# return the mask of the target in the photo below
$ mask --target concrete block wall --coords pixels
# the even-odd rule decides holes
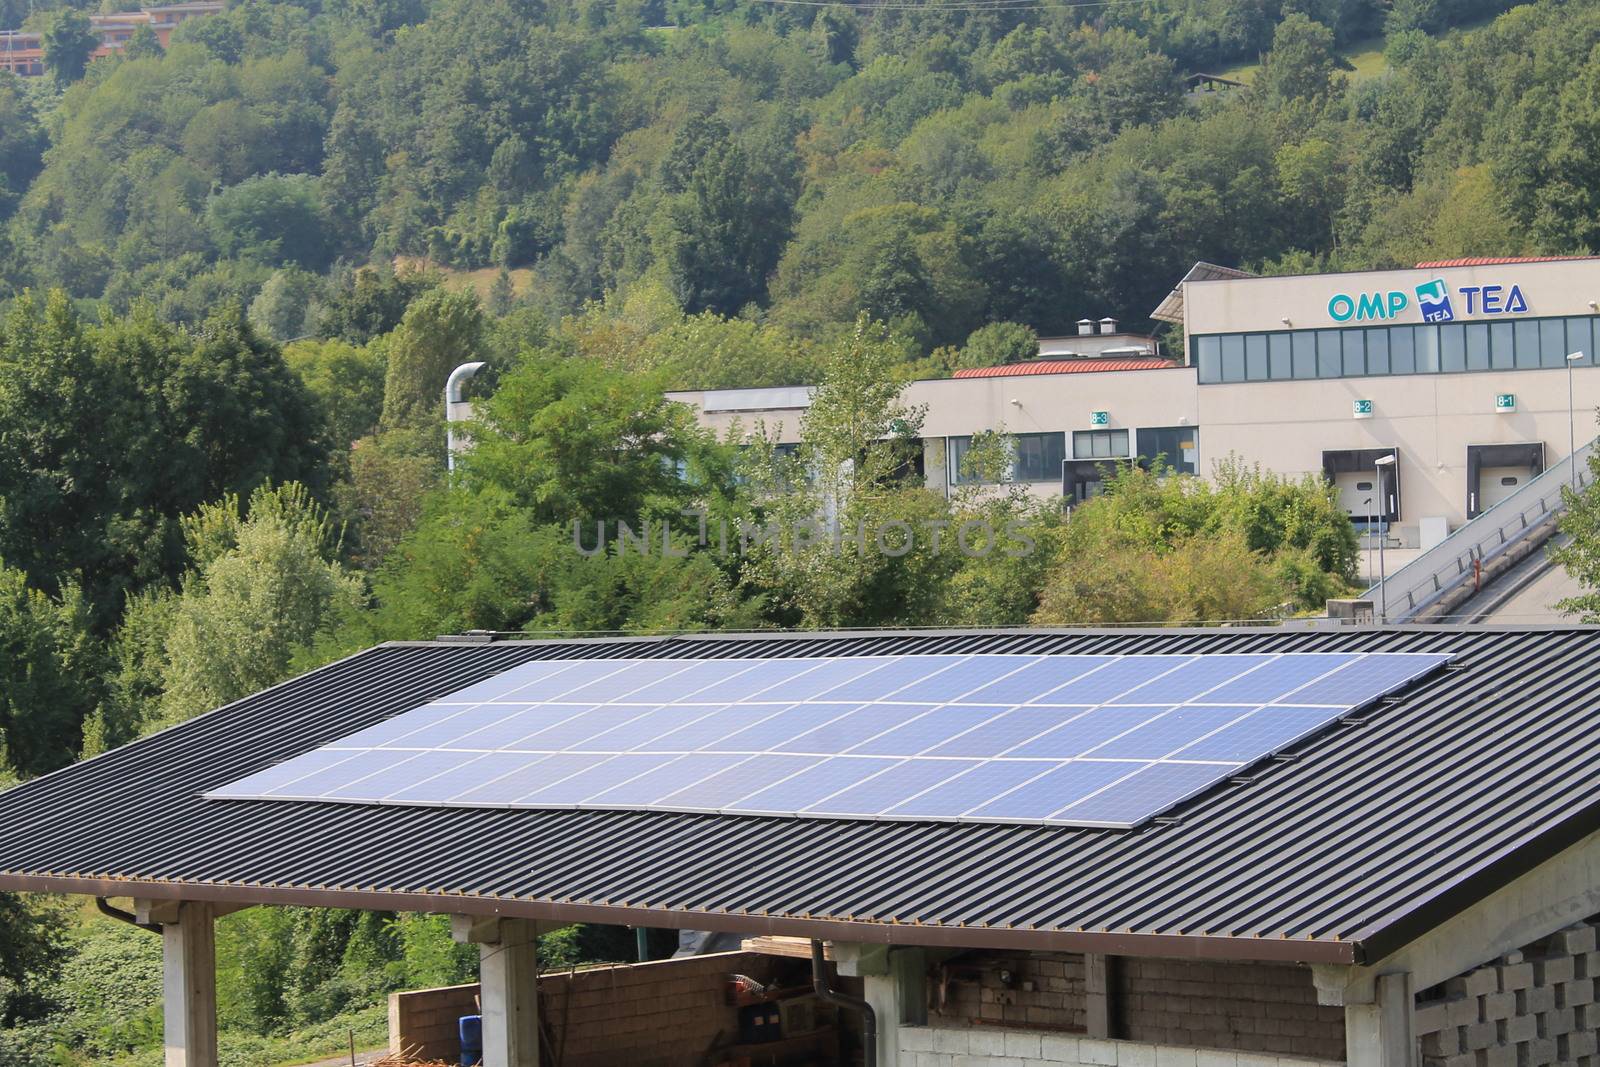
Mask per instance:
[[[737,1008],[726,1004],[726,976],[737,972],[767,983],[786,965],[809,972],[808,964],[754,953],[736,952],[673,960],[588,968],[570,972],[548,972],[539,977],[541,1019],[561,1055],[562,1067],[677,1067],[698,1064],[720,1036],[733,1036],[737,1030]],[[457,1021],[461,1015],[475,1014],[477,984],[392,994],[390,1000],[390,1051],[420,1050],[422,1057],[454,1061],[458,1054]]]
[[[1171,1045],[1125,1040],[1109,1040],[998,1027],[981,1026],[964,1029],[925,1027],[902,1027],[899,1033],[899,1067],[1030,1067],[1037,1064],[1052,1067],[1333,1067],[1332,1061]]]
[[[1574,1064],[1580,1067],[1600,1067],[1596,1036],[1600,1028],[1600,1006],[1596,1002],[1600,968],[1596,920],[1572,926],[1417,994],[1415,1025],[1426,1067],[1541,1067],[1548,1064]]]
[[[459,1037],[458,1022],[460,1017],[477,1013],[478,984],[473,984],[394,993],[389,997],[389,1020],[390,1052],[395,1054],[414,1053],[419,1059],[455,1061],[459,1053]]]
[[[1210,962],[1120,957],[1112,961],[1112,1012],[1119,1037],[1154,1044],[1236,1050],[1342,1061],[1345,1056],[1343,1009],[1319,1006],[1309,969],[1292,965]],[[944,1028],[996,1024],[1083,1031],[1086,1027],[1083,956],[1065,953],[996,953],[966,955],[950,962],[946,972],[958,979],[949,984],[943,1011],[930,1014],[930,1026]],[[1002,969],[1015,976],[1009,986],[1000,981]]]
[[[1238,1050],[1343,1062],[1346,1054],[1343,1008],[1318,1005],[1310,968],[1287,964],[1119,958],[1112,967],[1113,1012],[1121,1021],[1119,1037],[1166,1045]]]

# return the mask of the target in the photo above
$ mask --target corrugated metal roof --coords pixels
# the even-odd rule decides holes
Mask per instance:
[[[1558,255],[1554,256],[1470,257],[1433,261],[1420,262],[1416,264],[1416,269],[1443,268],[1572,261],[1577,260],[1592,260],[1600,257],[1583,255]]]
[[[1184,322],[1184,283],[1190,282],[1240,279],[1256,277],[1248,272],[1201,261],[1195,263],[1177,285],[1151,314],[1151,319],[1179,324]]]
[[[1144,954],[1348,961],[1380,956],[1600,825],[1600,630],[1506,631],[1430,629],[1335,632],[1260,630],[981,633],[562,642],[431,643],[380,646],[162,733],[0,794],[0,887],[404,909],[526,914],[557,919],[756,931],[906,943],[1052,947]],[[1294,754],[1176,808],[1173,817],[1130,832],[1045,827],[806,820],[677,814],[411,808],[287,802],[202,801],[198,794],[530,659],[563,657],[860,655],[907,652],[1170,653],[1336,650],[1454,651],[1458,661],[1403,696],[1302,744]]]
[[[959,369],[952,374],[953,378],[980,378],[1048,374],[1057,374],[1164,369],[1179,367],[1179,363],[1163,358],[1150,356],[1146,357],[1117,357],[1113,358],[1087,357],[1068,359],[1042,359],[990,367]]]

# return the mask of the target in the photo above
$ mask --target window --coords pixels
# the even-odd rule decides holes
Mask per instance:
[[[1245,378],[1251,381],[1259,381],[1268,379],[1268,361],[1267,356],[1268,340],[1265,335],[1256,335],[1245,336]]]
[[[970,436],[952,436],[947,439],[947,469],[948,481],[950,485],[972,484],[983,481],[980,477],[964,471],[965,460],[971,449],[972,440]]]
[[[1497,322],[1489,324],[1490,348],[1490,365],[1493,370],[1515,369],[1514,324],[1509,322]]]
[[[1142,428],[1137,431],[1138,458],[1141,465],[1149,469],[1160,456],[1163,468],[1186,474],[1196,474],[1198,465],[1198,427],[1164,427],[1160,428]]]
[[[1466,370],[1471,371],[1482,371],[1490,369],[1490,337],[1488,324],[1480,323],[1472,323],[1465,326],[1466,356]]]
[[[1366,366],[1368,375],[1386,375],[1390,373],[1390,359],[1389,330],[1385,328],[1375,328],[1366,330]]]
[[[1446,372],[1460,372],[1466,370],[1466,353],[1465,326],[1460,324],[1449,324],[1440,327],[1440,360],[1442,369]]]
[[[1226,382],[1240,382],[1245,380],[1245,349],[1243,335],[1225,335],[1220,338],[1221,342],[1221,381]]]
[[[1583,352],[1585,358],[1574,362],[1579,366],[1589,366],[1594,364],[1593,320],[1585,318],[1567,318],[1567,348],[1569,352]]]
[[[1077,431],[1073,432],[1073,454],[1075,459],[1121,458],[1128,456],[1128,431],[1124,429],[1111,430]]]
[[[1540,355],[1539,351],[1540,339],[1539,323],[1535,321],[1517,321],[1514,325],[1515,365],[1517,369],[1530,369],[1540,366]]]
[[[1065,438],[1063,433],[1032,433],[1013,435],[1014,458],[1013,473],[1014,480],[1020,482],[1055,481],[1060,480],[1065,453]]]
[[[1392,372],[1396,374],[1414,374],[1416,369],[1415,352],[1415,338],[1413,329],[1409,326],[1392,328],[1389,332],[1389,340]]]
[[[1544,367],[1563,367],[1566,362],[1565,356],[1569,350],[1566,343],[1565,321],[1561,319],[1549,319],[1539,322],[1541,362]]]
[[[1293,378],[1298,379],[1309,379],[1317,377],[1315,337],[1313,333],[1303,331],[1292,334],[1293,346]]]
[[[1367,373],[1365,355],[1365,330],[1350,329],[1342,332],[1341,342],[1342,354],[1342,371],[1345,376],[1363,376]]]
[[[1276,380],[1286,380],[1293,377],[1291,352],[1292,346],[1292,335],[1285,333],[1275,333],[1270,335],[1268,340],[1269,356],[1269,378]]]
[[[1221,381],[1221,345],[1220,338],[1216,336],[1203,336],[1195,338],[1195,356],[1199,383],[1213,383]]]
[[[1061,477],[1065,448],[1065,434],[1058,432],[1019,434],[1009,436],[1012,455],[1011,478],[1019,482],[1056,481]],[[963,469],[972,447],[972,436],[952,436],[947,439],[947,476],[950,485],[983,483],[988,480]]]
[[[1317,354],[1317,377],[1332,378],[1342,376],[1342,361],[1341,330],[1322,330],[1316,332]]]
[[[1435,326],[1414,326],[1412,329],[1414,340],[1417,373],[1437,373],[1440,368],[1440,345],[1439,328]]]

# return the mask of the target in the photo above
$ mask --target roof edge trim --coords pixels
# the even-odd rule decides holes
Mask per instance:
[[[709,930],[760,935],[789,935],[838,941],[960,948],[1055,950],[1149,957],[1277,962],[1355,964],[1364,956],[1359,942],[1190,935],[1169,935],[852,922],[747,914],[578,904],[495,897],[220,883],[153,881],[0,872],[0,890],[168,900],[196,900],[248,905],[287,905],[517,917],[557,921]]]

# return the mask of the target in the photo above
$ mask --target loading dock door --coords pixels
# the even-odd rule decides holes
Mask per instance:
[[[1467,448],[1467,516],[1473,518],[1513,494],[1544,470],[1543,443],[1472,445]]]
[[[1353,522],[1367,523],[1376,518],[1390,524],[1398,522],[1400,513],[1400,484],[1398,463],[1382,468],[1375,467],[1375,461],[1381,457],[1399,454],[1394,447],[1329,451],[1322,453],[1324,473],[1337,490],[1341,506]]]

